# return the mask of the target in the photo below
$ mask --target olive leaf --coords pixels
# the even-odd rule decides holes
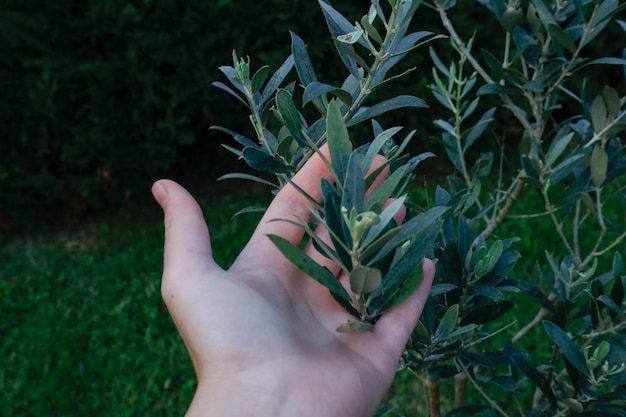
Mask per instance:
[[[303,250],[294,245],[283,237],[276,235],[267,235],[271,241],[287,259],[303,272],[320,283],[329,290],[332,296],[344,307],[351,306],[351,298],[339,281],[328,269],[320,265],[307,255],[305,254]]]
[[[369,268],[362,266],[357,266],[350,274],[350,287],[352,292],[357,296],[361,296],[371,292],[380,286],[382,279],[381,271],[375,268]]]
[[[591,177],[593,182],[596,187],[600,187],[604,182],[606,178],[608,167],[608,155],[606,151],[601,144],[595,146],[591,156]]]

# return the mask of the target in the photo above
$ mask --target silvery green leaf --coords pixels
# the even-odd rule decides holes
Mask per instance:
[[[431,337],[428,331],[422,321],[418,321],[418,322],[412,333],[411,339],[413,346],[419,345],[428,346],[431,342]]]
[[[447,77],[450,77],[450,73],[448,68],[444,65],[436,53],[435,49],[433,47],[429,47],[429,54],[435,65],[438,70]]]
[[[397,31],[392,37],[388,44],[388,48],[386,50],[390,57],[381,63],[372,81],[372,88],[380,85],[385,79],[387,73],[411,51],[418,48],[424,44],[433,40],[443,37],[439,35],[433,37],[433,33],[428,31],[421,31],[410,34],[400,39],[400,31]],[[406,31],[407,27],[408,27],[406,23],[400,30]],[[428,39],[418,44],[418,42],[426,37]],[[400,40],[396,44],[394,40]]]
[[[442,225],[442,219],[436,218],[431,221],[421,225],[420,229],[412,237],[412,242],[401,257],[394,264],[386,275],[380,287],[372,293],[373,296],[387,298],[386,294],[393,294],[399,287],[402,283],[402,281],[417,269],[422,267],[422,262],[425,257],[431,256],[435,248],[435,242]],[[423,221],[431,216],[424,215]]]
[[[303,146],[308,147],[308,144],[302,133],[306,126],[304,119],[297,109],[293,101],[292,95],[286,89],[280,89],[276,95],[276,105],[285,125],[296,141]]]
[[[392,202],[379,216],[381,222],[371,227],[362,242],[362,247],[365,248],[377,238],[379,234],[383,232],[388,225],[394,218],[394,217],[403,206],[405,201],[405,197],[401,197]]]
[[[347,126],[351,126],[361,122],[378,116],[392,110],[409,107],[422,108],[428,107],[424,101],[418,97],[407,95],[401,95],[394,98],[382,102],[370,107],[363,107],[353,116],[347,121]]]
[[[453,125],[449,122],[445,120],[441,119],[436,119],[433,123],[440,128],[445,131],[449,133],[453,136],[455,136],[455,129]]]
[[[235,68],[228,66],[221,66],[217,68],[229,79],[229,80],[237,90],[246,95],[246,90],[239,77]]]
[[[602,95],[597,95],[593,101],[591,109],[591,119],[594,130],[596,133],[600,132],[607,126],[608,122],[608,118],[606,105],[604,99]]]
[[[614,315],[622,317],[626,317],[626,314],[621,307],[616,304],[609,296],[605,295],[600,295],[597,300],[599,301],[609,308]]]
[[[391,289],[385,297],[384,303],[377,308],[376,314],[381,314],[390,309],[401,304],[414,294],[419,287],[423,279],[423,269],[417,268],[409,274],[397,285]]]
[[[370,71],[370,66],[363,57],[356,52],[353,46],[347,43],[341,42],[335,40],[336,49],[340,52],[340,56],[345,56],[353,61],[349,63],[355,67],[348,68],[351,73],[352,77],[362,77],[358,79],[362,79],[363,74]]]
[[[551,36],[551,38],[564,47],[569,51],[573,53],[576,51],[576,45],[573,39],[571,39],[567,33],[556,23],[548,23],[547,27],[548,31]]]
[[[555,24],[557,23],[555,18],[552,12],[546,5],[543,0],[532,0],[532,3],[534,6],[538,16],[542,24],[547,28],[548,24],[552,23]]]
[[[325,267],[321,266],[311,258],[305,254],[303,250],[294,245],[284,238],[276,235],[267,235],[271,241],[284,256],[300,270],[317,281],[329,290],[335,299],[344,301],[342,305],[351,303],[351,298],[338,279]]]
[[[494,74],[500,79],[504,80],[508,85],[513,86],[517,86],[521,83],[517,80],[513,74],[503,67],[502,63],[489,51],[485,49],[481,49],[481,54],[487,65],[493,74]]]
[[[446,283],[442,283],[444,284],[436,284],[431,287],[430,296],[432,297],[452,291],[458,288],[457,285]]]
[[[263,213],[268,209],[264,206],[250,206],[237,211],[233,216],[233,218],[238,216],[242,214],[251,213]]]
[[[245,106],[248,107],[249,105],[245,100],[241,98],[241,96],[229,87],[223,83],[217,81],[212,83],[212,85],[225,91],[234,97],[239,101]]]
[[[364,211],[365,188],[364,175],[359,154],[353,153],[349,156],[343,188],[342,206],[350,210],[354,207],[359,214]]]
[[[608,167],[608,155],[606,151],[601,144],[597,144],[594,148],[591,157],[590,167],[591,171],[591,177],[593,182],[596,187],[600,187],[604,182],[606,178]]]
[[[480,100],[480,97],[475,97],[477,98],[473,99],[464,111],[461,119],[465,119],[472,115],[473,113],[476,109]]]
[[[241,179],[248,180],[260,183],[266,185],[268,185],[274,188],[276,187],[276,185],[264,179],[250,174],[242,173],[229,173],[219,177],[218,180],[235,179]]]
[[[335,38],[350,32],[354,30],[354,26],[344,17],[329,4],[322,0],[317,0],[320,6],[324,15],[327,25],[331,34]],[[359,69],[356,61],[353,55],[347,52],[348,48],[344,48],[343,46],[348,47],[354,53],[352,45],[349,45],[339,42],[334,43],[342,61],[351,74],[356,78],[360,80],[359,73]]]
[[[336,331],[340,333],[346,333],[359,334],[364,333],[370,331],[374,328],[373,324],[367,322],[361,321],[348,320],[337,327]]]
[[[492,245],[486,253],[481,259],[478,259],[475,270],[475,273],[478,278],[482,278],[492,271],[493,267],[495,266],[501,255],[503,250],[502,240],[496,240]]]
[[[490,108],[483,114],[481,118],[474,126],[470,131],[465,140],[463,147],[464,152],[475,143],[475,142],[483,133],[491,121],[493,121],[493,116],[497,108]]]
[[[329,104],[326,121],[327,131],[327,140],[330,156],[332,168],[336,175],[338,180],[342,183],[345,178],[352,147],[346,125],[336,100],[332,100]]]
[[[537,41],[531,36],[521,27],[518,26],[514,28],[512,33],[514,42],[517,48],[528,62],[534,65],[538,63],[541,52],[541,47]]]
[[[594,12],[593,17],[588,24],[591,33],[585,37],[585,41],[581,44],[584,46],[588,44],[600,34],[608,24],[613,16],[622,11],[626,8],[626,4],[620,4],[619,0],[602,0]]]
[[[371,194],[367,200],[366,205],[371,208],[374,204],[379,203],[384,204],[387,200],[393,196],[400,183],[407,172],[407,166],[405,165],[396,169],[392,174],[388,176],[382,184]]]
[[[348,269],[352,269],[352,259],[346,248],[346,246],[351,249],[352,245],[351,236],[345,225],[341,215],[341,196],[337,193],[324,197],[324,217],[325,225],[329,232],[331,239],[331,241],[343,265]]]
[[[626,66],[626,55],[622,58],[608,57],[604,58],[600,58],[588,61],[576,67],[576,71],[586,67],[593,65],[611,65]]]
[[[384,41],[377,29],[372,25],[373,21],[373,16],[374,18],[376,14],[376,10],[372,6],[368,14],[363,16],[361,20],[361,24],[368,36],[380,45],[384,42]],[[373,15],[372,13],[373,10]]]
[[[261,148],[259,145],[246,137],[238,133],[226,128],[219,126],[214,125],[209,128],[221,131],[230,135],[239,143],[245,147],[254,147]]]
[[[297,35],[291,31],[292,45],[291,45],[295,66],[302,85],[306,87],[308,84],[318,81],[304,41]]]
[[[265,65],[258,70],[254,75],[251,82],[251,88],[253,93],[260,91],[266,80],[269,75],[270,70],[269,66]]]
[[[441,319],[433,337],[436,340],[442,341],[448,338],[448,337],[454,330],[457,325],[459,314],[459,304],[455,304],[448,308],[446,312]]]
[[[337,87],[319,82],[310,82],[305,88],[303,95],[303,104],[306,104],[317,98],[329,93],[334,95],[342,101],[346,106],[350,106],[352,103],[352,95],[348,92]]]
[[[543,83],[537,80],[530,80],[521,86],[523,90],[530,91],[540,93],[542,93],[544,88]]]
[[[391,139],[396,133],[402,129],[401,127],[394,127],[381,132],[377,134],[374,140],[369,144],[365,155],[363,158],[363,168],[366,172],[370,168],[373,162],[374,158],[380,151]]]
[[[424,231],[424,229],[433,223],[438,223],[440,219],[448,209],[446,206],[437,206],[420,215],[414,217],[405,222],[401,226],[401,230],[379,250],[379,252],[368,263],[373,264],[385,257],[388,253],[402,244],[412,237],[420,237]]]
[[[497,288],[489,285],[473,284],[469,284],[469,288],[477,294],[481,295],[488,298],[498,300],[504,300],[504,294]]]
[[[351,291],[357,296],[361,296],[371,292],[380,286],[382,279],[381,271],[375,268],[368,268],[363,266],[359,266],[351,271],[349,279]]]
[[[552,165],[561,155],[570,142],[574,135],[574,131],[566,135],[562,135],[558,137],[553,140],[549,147],[544,165],[545,169],[549,169]]]
[[[617,117],[621,110],[621,105],[619,96],[616,90],[609,86],[605,86],[602,95],[604,99],[606,106],[608,118],[612,120]]]
[[[336,37],[337,41],[348,44],[353,44],[359,41],[363,35],[364,31],[360,29],[356,30]]]
[[[564,160],[554,168],[552,172],[549,176],[550,183],[555,184],[560,181],[574,171],[579,165],[586,156],[585,154],[581,153],[577,153],[570,156]]]
[[[282,83],[293,67],[294,63],[293,55],[290,55],[281,65],[278,70],[274,73],[266,85],[262,93],[260,100],[261,105],[271,98]]]
[[[256,170],[271,173],[286,173],[292,171],[283,162],[269,154],[264,150],[254,147],[245,147],[242,154],[247,164],[252,168]]]

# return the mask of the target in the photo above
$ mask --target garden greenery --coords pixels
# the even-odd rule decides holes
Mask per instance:
[[[467,4],[449,0],[428,3],[417,0],[373,0],[359,21],[352,23],[326,1],[318,1],[347,76],[337,86],[318,79],[303,39],[292,32],[291,54],[274,73],[266,65],[253,72],[251,61],[233,54],[233,65],[219,68],[230,83],[214,83],[248,107],[255,139],[219,126],[233,137],[238,146],[224,145],[255,170],[275,175],[276,183],[256,175],[233,173],[224,178],[244,178],[282,188],[305,161],[327,143],[331,159],[326,163],[334,181],[321,180],[322,202],[309,198],[312,219],[276,219],[300,225],[319,253],[336,262],[350,278],[349,288],[343,288],[329,271],[315,263],[299,248],[274,235],[269,238],[291,262],[322,284],[355,319],[338,325],[338,331],[369,332],[384,311],[403,301],[420,283],[421,260],[427,255],[437,259],[437,277],[428,302],[398,367],[410,371],[425,383],[430,416],[623,416],[626,412],[626,320],[624,290],[626,272],[622,255],[625,240],[624,211],[626,159],[622,142],[626,126],[626,99],[616,86],[593,87],[583,76],[613,66],[621,67],[626,80],[626,48],[621,56],[586,57],[585,52],[607,25],[626,26],[618,16],[626,7],[617,0],[480,0],[486,14],[502,30],[503,50],[481,49],[472,36],[461,36],[451,11]],[[405,153],[408,142],[420,132],[411,131],[396,141],[402,127],[382,127],[375,119],[388,112],[425,112],[426,100],[412,95],[401,95],[374,103],[371,93],[402,77],[411,78],[413,69],[393,72],[400,60],[410,61],[414,50],[426,54],[426,44],[432,61],[430,93],[449,115],[434,121],[453,172],[445,184],[438,184],[426,203],[408,202],[416,167],[430,152],[412,158]],[[502,225],[540,217],[549,219],[560,245],[545,248],[545,259],[536,259],[537,267],[522,280],[513,276],[520,255],[515,249],[516,236],[499,236]],[[351,146],[348,129],[367,120],[372,124],[372,140],[361,146]],[[446,32],[411,31],[419,13],[437,15]],[[380,169],[371,168],[377,154],[385,156],[391,174],[373,194],[366,191]],[[550,340],[540,351],[524,349],[524,338],[539,330]],[[537,195],[542,207],[531,212],[516,212],[516,202]],[[443,402],[442,386],[447,379],[454,381],[454,399]],[[329,229],[332,246],[317,238],[314,232],[319,224]],[[519,292],[535,303],[523,311],[516,310]],[[407,217],[398,225],[393,216],[405,205]],[[511,147],[500,138],[515,135],[519,146]],[[379,415],[395,412],[389,404],[379,410]],[[295,67],[297,82],[285,81]],[[540,245],[543,235],[526,234]],[[306,107],[314,107],[317,116],[311,117]]]

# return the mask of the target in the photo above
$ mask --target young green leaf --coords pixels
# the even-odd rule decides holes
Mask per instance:
[[[260,91],[268,77],[270,72],[269,66],[265,65],[258,70],[254,75],[251,82],[251,89],[253,93]]]

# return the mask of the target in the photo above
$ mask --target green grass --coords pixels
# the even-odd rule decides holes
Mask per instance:
[[[163,230],[159,212],[156,208],[140,226],[131,227],[114,223],[89,226],[60,239],[48,240],[15,241],[0,250],[0,295],[2,299],[0,327],[2,364],[0,368],[0,416],[161,416],[182,415],[189,403],[195,387],[195,379],[189,357],[160,297]],[[227,266],[247,241],[259,216],[250,213],[231,220],[232,214],[247,204],[239,199],[227,198],[204,203],[206,216],[214,239],[214,256],[220,265]]]
[[[148,416],[182,415],[190,401],[195,387],[195,377],[186,351],[161,299],[159,287],[162,263],[162,228],[160,210],[155,205],[137,212],[143,220],[131,224],[121,219],[93,224],[58,238],[15,239],[0,249],[0,315],[0,354],[4,358],[0,367],[0,416]],[[220,265],[227,268],[245,244],[259,218],[256,214],[245,214],[231,220],[232,214],[246,206],[267,198],[269,193],[265,190],[251,198],[239,195],[208,199],[203,206],[212,237],[215,258]],[[543,252],[546,248],[558,250],[559,242],[546,218],[509,221],[498,231],[499,237],[521,236],[522,240],[514,246],[524,256],[512,275],[518,279],[527,279],[537,283],[536,261],[544,262]],[[421,382],[407,371],[397,377],[386,399],[401,405],[401,411],[409,417],[425,415],[426,400]],[[519,320],[519,328],[536,313],[537,306],[528,296],[515,296],[518,305],[507,320]],[[545,335],[538,329],[522,341],[522,346],[533,349],[533,355],[551,353]],[[449,380],[444,385],[443,400],[450,404],[453,388]],[[525,199],[519,202],[524,210],[536,208],[537,199]],[[485,403],[477,394],[469,392],[472,403]],[[623,209],[619,205],[614,210],[617,217]]]

